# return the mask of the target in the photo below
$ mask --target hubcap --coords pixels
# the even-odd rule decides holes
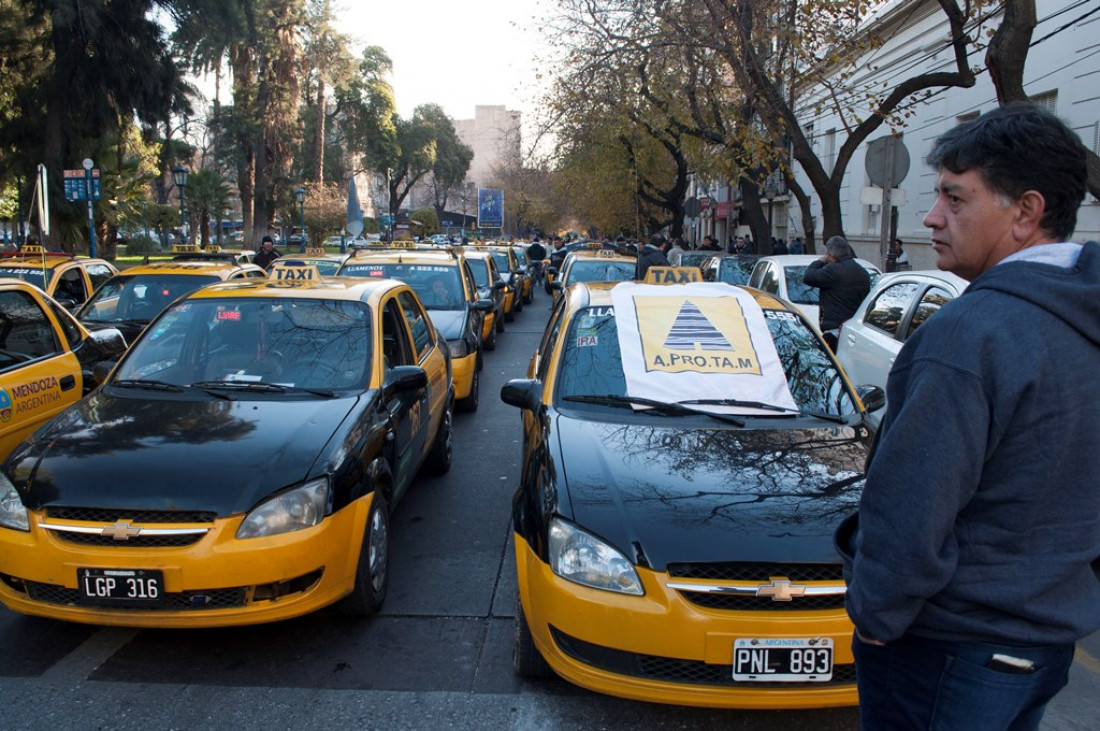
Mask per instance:
[[[369,554],[368,558],[370,578],[372,586],[375,591],[380,591],[385,582],[388,558],[387,553],[387,525],[384,513],[380,510],[376,510],[372,514],[370,526],[370,534],[368,546]]]

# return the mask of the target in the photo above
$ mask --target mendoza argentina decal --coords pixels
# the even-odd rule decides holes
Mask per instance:
[[[47,407],[60,401],[62,396],[57,376],[47,376],[42,378],[12,387],[9,393],[0,388],[0,419],[6,422],[11,418],[12,413],[19,415]]]
[[[720,398],[759,401],[794,408],[784,371],[761,309],[749,293],[723,283],[697,283],[684,286],[665,286],[623,283],[612,289],[623,368],[629,395],[675,402]]]

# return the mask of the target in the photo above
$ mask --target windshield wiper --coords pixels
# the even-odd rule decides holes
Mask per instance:
[[[182,393],[185,389],[181,386],[161,381],[149,379],[119,379],[112,382],[111,385],[130,388],[167,391],[169,392]]]
[[[204,389],[216,389],[273,393],[303,392],[330,398],[337,396],[334,391],[327,389],[317,389],[260,382],[234,381],[206,381],[189,384],[193,387]]]
[[[811,411],[770,404],[764,402],[732,399],[697,399],[683,402],[683,403],[705,405],[715,405],[750,408],[783,413],[793,415],[807,416],[843,424],[848,424],[848,417],[843,415]]]
[[[637,405],[650,407],[650,412],[666,415],[702,415],[740,427],[745,426],[745,422],[740,418],[726,414],[717,413],[691,408],[680,403],[662,401],[640,397],[613,395],[575,395],[565,396],[561,399],[565,401],[615,406],[628,406]]]

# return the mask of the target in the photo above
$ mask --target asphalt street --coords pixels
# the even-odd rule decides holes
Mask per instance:
[[[265,729],[363,728],[370,729],[742,729],[829,730],[858,728],[858,709],[759,712],[719,711],[630,702],[593,694],[558,680],[531,682],[516,678],[511,671],[511,643],[514,630],[515,570],[509,520],[510,500],[519,476],[520,435],[518,410],[499,402],[500,386],[509,378],[522,377],[548,316],[548,297],[542,292],[499,337],[498,350],[486,354],[479,412],[456,415],[455,460],[448,476],[420,479],[393,512],[391,531],[391,585],[382,613],[368,620],[352,620],[328,611],[283,623],[235,629],[176,631],[101,628],[23,617],[0,608],[0,727],[7,729]],[[1100,636],[1082,643],[1069,686],[1050,710],[1043,730],[1096,729],[1100,719]]]

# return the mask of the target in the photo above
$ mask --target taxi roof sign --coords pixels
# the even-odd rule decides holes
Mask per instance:
[[[197,244],[176,244],[172,246],[173,253],[199,253],[201,250]]]
[[[25,244],[21,247],[20,252],[26,254],[30,254],[37,255],[47,253],[44,247],[40,245]]]
[[[324,247],[306,247],[305,254],[314,256],[323,255],[326,253]]]
[[[644,282],[650,284],[680,284],[703,281],[702,272],[698,267],[676,267],[652,266],[647,270]]]
[[[312,265],[293,264],[288,262],[281,266],[273,268],[271,274],[272,278],[281,282],[296,282],[321,281],[322,277],[317,267]]]
[[[600,250],[596,252],[596,256],[607,257],[614,257],[619,255],[618,252],[612,249],[608,249],[600,248]]]

